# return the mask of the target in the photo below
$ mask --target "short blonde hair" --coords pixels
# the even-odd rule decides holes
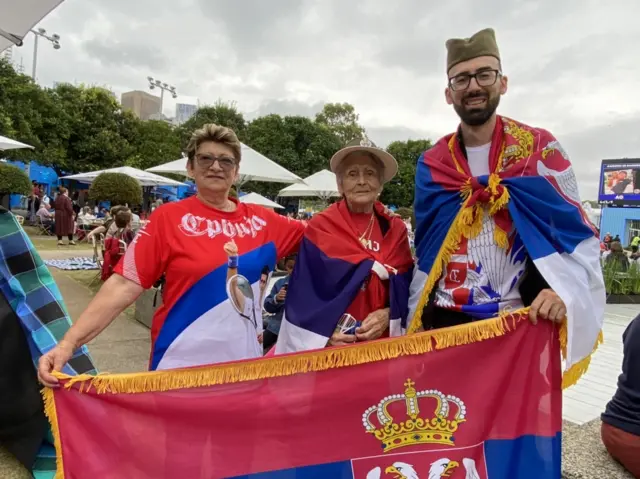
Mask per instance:
[[[233,130],[229,128],[211,123],[203,125],[203,127],[194,131],[187,146],[187,153],[189,164],[193,166],[195,155],[198,148],[202,143],[209,142],[213,142],[222,144],[230,148],[233,152],[234,158],[238,164],[241,160],[241,144]]]

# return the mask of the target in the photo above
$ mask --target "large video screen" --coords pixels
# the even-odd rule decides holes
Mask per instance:
[[[621,159],[617,160],[603,160],[601,168],[600,186],[598,199],[599,203],[622,206],[636,206],[640,205],[640,159]]]

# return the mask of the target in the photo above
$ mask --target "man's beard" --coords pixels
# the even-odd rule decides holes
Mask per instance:
[[[454,103],[453,105],[456,112],[464,124],[471,126],[480,126],[486,123],[492,116],[495,112],[500,102],[500,95],[496,94],[494,97],[486,92],[476,92],[465,96],[459,105]],[[465,101],[472,98],[486,98],[486,106],[481,108],[475,107],[467,107],[464,105]]]

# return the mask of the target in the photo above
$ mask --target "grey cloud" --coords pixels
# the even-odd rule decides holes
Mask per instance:
[[[379,147],[385,148],[391,143],[395,141],[402,141],[424,139],[428,139],[434,142],[440,137],[436,133],[424,131],[403,126],[391,126],[389,127],[366,127],[367,136]]]
[[[199,6],[203,14],[225,31],[230,41],[231,46],[241,61],[250,60],[264,53],[271,54],[279,48],[286,47],[302,16],[307,2],[299,0],[282,0],[274,1],[252,0],[243,0],[240,5],[237,0],[218,0],[214,2],[207,0],[199,0]]]
[[[160,70],[166,67],[167,60],[158,47],[139,44],[114,41],[106,39],[94,39],[88,41],[83,44],[83,48],[87,54],[101,62],[104,66],[111,67],[132,66],[141,67],[145,66],[153,70]]]

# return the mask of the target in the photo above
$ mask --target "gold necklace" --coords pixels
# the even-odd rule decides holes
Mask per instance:
[[[359,237],[359,241],[366,249],[370,241],[370,237],[373,231],[374,219],[374,214],[376,213],[372,213],[369,223],[363,234]]]

